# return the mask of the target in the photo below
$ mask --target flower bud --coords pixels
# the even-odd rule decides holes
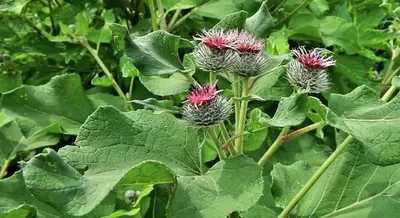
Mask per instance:
[[[188,99],[183,106],[183,112],[182,110],[183,119],[194,125],[199,126],[211,126],[222,122],[229,118],[233,111],[231,102],[224,97],[218,94],[218,92],[214,86],[201,87],[200,85],[197,85],[194,90],[189,93]]]
[[[325,69],[310,69],[306,67],[300,62],[297,60],[293,60],[288,64],[287,75],[287,79],[296,90],[298,92],[303,93],[301,92],[312,93],[320,93],[326,91],[329,87],[330,84],[329,77]]]
[[[267,64],[267,58],[263,51],[261,51],[257,53],[244,52],[246,53],[237,53],[236,52],[234,61],[232,63],[232,71],[238,74],[243,77],[249,77],[256,76],[264,72],[266,68]]]
[[[193,55],[200,69],[201,69],[208,72],[219,72],[227,70],[231,65],[234,58],[234,52],[230,50],[217,50],[210,48],[204,44],[201,44],[194,49]]]

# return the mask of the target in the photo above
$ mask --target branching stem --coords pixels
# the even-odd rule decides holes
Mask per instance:
[[[242,96],[241,96],[243,100],[242,99],[239,115],[240,113],[238,125],[237,134],[240,134],[244,132],[246,119],[247,112],[248,100],[245,99],[248,95],[249,82],[249,78],[243,78],[242,83]],[[244,137],[242,136],[236,140],[236,149],[238,154],[244,153],[243,152],[243,143]]]

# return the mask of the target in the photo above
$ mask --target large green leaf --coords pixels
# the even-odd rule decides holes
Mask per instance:
[[[53,77],[47,84],[39,86],[31,86],[25,85],[3,95],[1,101],[3,109],[7,115],[15,119],[20,127],[23,134],[27,137],[43,132],[62,133],[74,135],[78,133],[79,127],[86,119],[97,107],[94,101],[87,97],[81,83],[80,77],[74,73]],[[123,101],[121,97],[119,101]]]
[[[211,0],[213,1],[209,1],[206,3],[197,8],[195,12],[196,14],[201,16],[206,17],[217,19],[222,19],[226,16],[230,16],[228,15],[237,11],[239,11],[238,10],[232,0]]]
[[[351,55],[357,53],[360,49],[358,42],[358,36],[357,29],[353,23],[348,22],[340,17],[329,16],[322,20],[320,24],[319,30],[323,41],[326,46],[337,45],[343,47],[346,52]]]
[[[185,40],[177,36],[164,31],[156,31],[147,35],[139,37],[132,39],[126,35],[125,40],[125,53],[128,57],[132,59],[133,63],[138,70],[143,74],[147,76],[161,75],[166,74],[171,74],[178,71],[185,71],[184,67],[181,62],[178,55],[178,50],[182,40]]]
[[[246,19],[245,28],[245,29],[251,33],[255,36],[260,38],[264,38],[268,35],[268,30],[274,26],[274,20],[270,13],[269,12],[267,4],[267,1],[264,1],[258,11],[252,16]]]
[[[299,203],[296,208],[292,211],[291,217],[379,217],[395,218],[400,208],[399,198],[400,188],[400,177],[399,164],[385,167],[377,166],[371,163],[366,159],[360,146],[355,143],[351,143],[348,151],[339,156],[323,175]],[[277,165],[273,172],[274,176],[274,180],[272,188],[272,192],[277,196],[278,204],[282,206],[286,206],[288,202],[284,199],[289,198],[299,190],[316,168],[307,167],[302,161],[289,166]]]
[[[60,138],[56,135],[48,134],[43,134],[27,138],[24,137],[19,128],[15,122],[10,120],[10,121],[0,126],[0,166],[4,166],[8,162],[15,158],[18,152],[32,150],[38,148],[57,144]]]
[[[363,145],[367,158],[376,164],[385,165],[400,163],[400,157],[398,154],[400,151],[400,138],[397,136],[400,131],[400,96],[398,95],[388,103],[385,103],[374,90],[366,86],[362,86],[357,88],[347,95],[331,94],[329,102],[328,121],[331,125],[344,131],[352,135]]]
[[[341,55],[335,55],[336,62],[335,73],[339,73],[342,76],[347,78],[351,81],[357,85],[368,84],[372,82],[369,79],[369,73],[371,66],[372,68],[372,62],[367,59],[359,56]]]
[[[216,29],[242,29],[244,28],[247,16],[248,13],[244,11],[241,11],[230,14],[229,14],[222,18],[221,21],[216,24],[213,28]]]
[[[256,204],[262,194],[263,188],[263,179],[261,175],[262,169],[251,159],[243,155],[231,159],[220,161],[215,165],[205,174],[201,176],[178,177],[176,190],[174,195],[169,203],[167,216],[172,217],[207,217],[214,218],[225,217],[234,210],[245,211]]]
[[[156,95],[161,96],[175,95],[176,94],[183,93],[189,90],[189,89],[192,84],[183,74],[179,73],[176,73],[166,78],[159,76],[147,76],[140,74],[139,77],[142,84],[151,92]]]
[[[0,93],[6,92],[18,87],[22,85],[22,77],[20,73],[12,74],[1,73],[0,76]]]
[[[89,117],[82,127],[76,142],[77,146],[68,146],[61,149],[60,154],[70,164],[78,169],[86,168],[85,177],[98,177],[102,172],[106,176],[111,176],[110,173],[119,172],[143,161],[150,160],[161,161],[177,175],[177,186],[168,208],[168,214],[192,214],[196,211],[205,210],[195,216],[212,217],[221,217],[235,210],[246,210],[255,204],[261,194],[262,186],[261,168],[252,160],[244,156],[218,163],[208,172],[202,175],[200,168],[200,145],[202,141],[198,139],[198,129],[189,126],[167,113],[156,115],[149,111],[141,110],[135,112],[123,113],[111,107],[102,107]],[[216,211],[211,201],[204,201],[204,196],[210,199],[222,197],[221,201],[216,201],[215,205],[219,202],[225,206]],[[182,201],[192,203],[192,207],[182,211],[181,203],[175,204]],[[226,185],[229,177],[242,177],[243,179],[233,181],[232,185]],[[215,186],[205,185],[213,182],[224,184]],[[231,193],[231,197],[227,197],[224,193]],[[231,187],[236,187],[233,193]],[[200,181],[209,181],[204,184]],[[119,178],[119,174],[113,177]],[[98,197],[97,203],[102,197]]]
[[[305,120],[308,109],[308,98],[306,93],[300,93],[293,96],[287,97],[282,99],[279,103],[278,107],[274,116],[268,122],[270,125],[279,127],[292,126],[296,126],[301,124]]]

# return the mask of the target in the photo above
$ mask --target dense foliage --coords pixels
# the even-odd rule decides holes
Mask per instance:
[[[396,94],[400,84],[400,3],[395,0],[224,0],[5,0],[0,4],[0,217],[204,217],[208,218],[239,217],[378,217],[397,218],[400,205],[400,94]],[[238,48],[222,54],[200,49],[202,30],[233,31],[236,38],[242,33],[265,41],[261,56],[247,56],[244,60]],[[305,67],[298,75],[299,66],[294,64],[299,55],[296,51],[332,57],[328,65],[336,66],[313,72],[319,79],[309,83],[312,78],[304,77]],[[259,65],[246,65],[250,60]],[[205,108],[215,97],[217,101]],[[203,109],[204,114],[192,114]],[[256,47],[263,43],[255,40]]]

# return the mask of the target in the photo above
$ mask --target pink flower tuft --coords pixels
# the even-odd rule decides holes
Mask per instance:
[[[307,51],[304,46],[302,46],[297,49],[293,49],[292,52],[298,59],[299,62],[309,69],[325,69],[331,66],[335,66],[336,63],[332,55],[329,55],[325,53],[322,49],[318,48],[316,48],[312,50]]]
[[[254,38],[251,34],[246,31],[241,31],[237,36],[235,45],[234,49],[238,52],[243,53],[256,53],[260,52],[263,48],[264,46],[264,42],[263,40]]]
[[[209,103],[215,98],[218,92],[217,91],[215,86],[209,86],[203,87],[199,85],[197,85],[193,91],[189,92],[187,102],[191,104],[196,106],[201,105],[205,105]]]
[[[233,30],[227,32],[223,32],[225,31],[221,29],[212,29],[208,31],[204,30],[203,29],[203,34],[198,36],[193,38],[196,40],[202,41],[207,47],[217,50],[222,50],[231,48],[234,46],[237,33],[235,35],[235,31]]]

